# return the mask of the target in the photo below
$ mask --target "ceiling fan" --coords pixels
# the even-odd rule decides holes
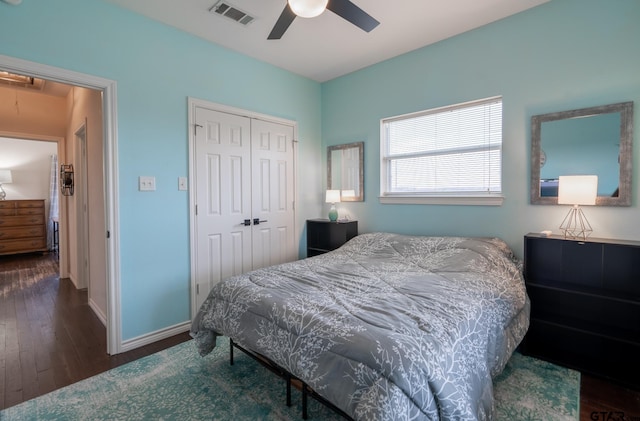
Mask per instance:
[[[325,9],[329,10],[365,31],[369,32],[379,25],[379,22],[349,0],[287,0],[285,7],[268,37],[269,40],[280,39],[297,16],[307,18],[319,16]]]

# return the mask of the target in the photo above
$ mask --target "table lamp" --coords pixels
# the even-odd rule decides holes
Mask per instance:
[[[558,204],[566,204],[573,205],[561,224],[560,228],[564,233],[564,237],[574,239],[581,238],[584,240],[591,234],[592,229],[581,208],[580,205],[596,205],[598,179],[596,175],[571,175],[571,176],[559,176],[558,199]]]
[[[2,187],[2,184],[7,184],[12,183],[12,177],[11,170],[7,169],[0,169],[0,200],[5,200],[6,198],[6,193]]]
[[[326,203],[331,203],[331,207],[328,216],[330,221],[335,222],[338,218],[338,213],[335,204],[340,202],[340,190],[326,190]]]

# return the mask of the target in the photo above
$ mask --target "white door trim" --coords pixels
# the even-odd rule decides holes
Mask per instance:
[[[88,288],[88,297],[92,297],[91,292],[91,282],[89,282],[89,260],[90,251],[88,209],[88,191],[87,186],[88,182],[87,163],[87,119],[85,118],[81,125],[74,133],[75,139],[74,138],[76,155],[75,160],[75,181],[76,203],[78,205],[76,210],[77,228],[77,254],[78,270],[76,284],[80,288]]]
[[[191,315],[192,321],[196,314],[198,309],[193,307],[193,303],[197,302],[195,285],[197,281],[195,277],[197,265],[196,247],[197,237],[195,234],[195,214],[196,210],[195,171],[195,150],[196,108],[204,108],[214,111],[227,113],[281,124],[293,127],[294,193],[294,204],[298,204],[297,177],[297,167],[298,151],[297,147],[298,133],[298,126],[296,121],[286,119],[272,116],[195,98],[188,96],[188,135],[189,143],[188,147],[189,159],[189,190],[190,258],[191,279],[190,280],[190,299]],[[295,239],[299,239],[297,206],[294,206],[294,235]]]
[[[112,354],[122,353],[121,311],[119,245],[118,180],[117,145],[117,87],[115,81],[73,71],[2,55],[0,55],[0,69],[12,72],[29,75],[72,85],[94,89],[102,91],[103,105],[104,147],[105,197],[106,248],[107,280],[107,353]]]

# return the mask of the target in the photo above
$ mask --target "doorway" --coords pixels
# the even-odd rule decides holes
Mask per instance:
[[[107,336],[106,345],[106,352],[110,354],[117,354],[123,351],[120,323],[120,318],[118,241],[119,232],[116,203],[117,199],[117,159],[116,148],[117,144],[116,133],[116,82],[110,80],[1,55],[0,56],[0,70],[18,74],[26,75],[51,81],[99,91],[101,96],[103,129],[102,130],[103,144],[101,150],[104,176],[102,180],[104,195],[104,202],[102,212],[104,216],[104,223],[100,231],[101,240],[104,244],[104,250],[103,257],[104,261],[106,308],[104,314]],[[69,241],[74,235],[65,236],[64,230],[61,234],[61,242]],[[64,213],[64,203],[61,210]]]

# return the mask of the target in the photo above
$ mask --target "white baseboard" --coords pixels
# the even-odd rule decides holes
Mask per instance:
[[[190,320],[182,323],[131,339],[126,340],[122,342],[121,352],[126,352],[172,336],[189,331],[191,326]]]
[[[96,303],[91,299],[89,299],[88,302],[89,307],[91,308],[94,313],[102,323],[106,328],[107,323],[107,319],[105,314],[104,314]]]

